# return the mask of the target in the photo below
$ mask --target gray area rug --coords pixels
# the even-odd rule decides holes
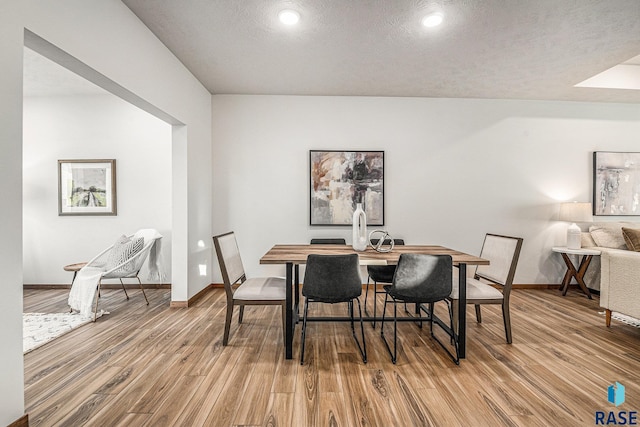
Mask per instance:
[[[23,313],[23,353],[25,354],[81,326],[91,322],[91,318],[82,317],[79,313]]]

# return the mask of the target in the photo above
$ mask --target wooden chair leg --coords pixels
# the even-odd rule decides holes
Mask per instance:
[[[475,309],[477,322],[480,323],[482,322],[481,313],[481,307],[479,304],[475,304]]]
[[[244,309],[244,305],[240,305],[239,308],[239,324],[241,324],[243,320]]]
[[[223,340],[223,346],[226,346],[228,343],[229,334],[232,317],[234,306],[233,302],[227,302],[227,307],[226,314],[224,331]]]
[[[508,304],[503,304],[502,307],[504,324],[506,337],[506,342],[509,344],[513,343],[512,342],[512,337],[511,328],[510,315],[509,308]]]
[[[611,323],[611,320],[612,312],[610,309],[606,309],[605,312],[605,317],[606,327],[610,327]]]

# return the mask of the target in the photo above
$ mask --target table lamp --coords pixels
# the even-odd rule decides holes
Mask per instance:
[[[576,222],[592,222],[592,205],[588,202],[568,202],[560,204],[559,220],[569,222],[571,223],[567,230],[567,241],[566,246],[570,249],[581,249],[581,229],[576,224]]]

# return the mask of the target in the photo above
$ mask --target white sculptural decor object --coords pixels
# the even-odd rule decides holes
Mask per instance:
[[[354,250],[358,251],[362,251],[366,250],[368,241],[367,236],[366,214],[362,208],[362,204],[357,202],[356,208],[353,215],[353,222],[352,226],[353,234],[352,246]]]

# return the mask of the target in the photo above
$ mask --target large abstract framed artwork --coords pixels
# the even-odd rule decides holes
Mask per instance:
[[[361,203],[366,214],[368,225],[384,225],[384,151],[328,151],[310,150],[310,225],[352,225],[353,215],[357,203]]]
[[[114,158],[109,160],[58,160],[59,215],[117,215],[116,190],[116,162]]]
[[[594,152],[594,165],[593,202],[594,215],[610,216],[640,215],[640,152]]]

